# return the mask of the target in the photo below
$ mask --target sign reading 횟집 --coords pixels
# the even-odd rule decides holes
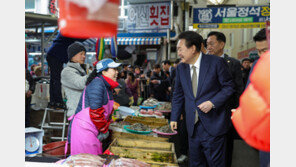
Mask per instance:
[[[128,17],[126,21],[126,25],[127,31],[132,33],[137,32],[147,32],[151,33],[166,32],[166,30],[170,28],[170,2],[164,2],[160,3],[152,3],[138,4],[128,5]]]
[[[265,21],[270,20],[270,7],[268,6],[247,6],[249,7],[243,6],[245,7],[227,7],[199,8],[194,8],[193,15],[193,28],[197,29],[204,28],[215,28],[219,29],[238,28],[264,28],[265,26]]]

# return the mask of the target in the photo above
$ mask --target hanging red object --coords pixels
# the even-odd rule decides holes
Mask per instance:
[[[68,37],[75,38],[92,38],[111,37],[116,35],[117,33],[119,10],[118,11],[120,0],[59,0],[59,18],[58,22],[61,34]]]
[[[232,122],[238,133],[246,143],[255,148],[264,151],[270,151],[270,52],[268,51],[261,56],[256,65],[250,77],[250,83],[240,98],[240,105],[232,115]]]

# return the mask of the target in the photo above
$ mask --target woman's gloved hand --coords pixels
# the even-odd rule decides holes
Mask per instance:
[[[97,137],[100,141],[101,142],[107,138],[108,138],[109,134],[109,131],[105,132],[107,133],[102,133],[101,131]]]
[[[94,109],[90,109],[90,116],[91,120],[98,130],[99,132],[106,133],[106,130],[107,132],[109,127],[110,121],[106,120],[104,114],[105,111],[103,107],[93,110]]]

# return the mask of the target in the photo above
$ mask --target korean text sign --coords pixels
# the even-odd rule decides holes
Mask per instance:
[[[161,3],[156,3],[138,4],[128,5],[128,16],[126,24],[128,32],[165,32],[167,31],[165,30],[170,28],[170,2],[165,2]]]
[[[222,28],[220,27],[227,28],[255,28],[254,25],[258,25],[265,24],[265,21],[270,19],[270,7],[268,6],[244,6],[242,7],[229,7],[207,8],[194,8],[193,15],[193,21],[194,27],[199,28]]]

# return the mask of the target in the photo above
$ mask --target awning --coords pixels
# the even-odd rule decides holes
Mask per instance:
[[[118,38],[117,40],[117,44],[120,45],[160,45],[161,43],[161,38],[159,37],[146,37],[130,38],[126,37],[128,38]],[[108,38],[104,40],[106,45],[110,45],[111,44],[111,40],[112,39]]]
[[[117,38],[117,45],[160,45],[161,43],[161,37],[139,37],[135,38],[131,37],[123,37],[121,38]],[[89,39],[88,39],[82,43],[86,46],[87,46],[91,47],[96,45],[96,43],[97,39],[93,38]],[[105,38],[105,43],[106,45],[110,45],[111,43],[111,38]]]
[[[44,27],[49,27],[58,26],[58,18],[55,16],[51,15],[47,15],[35,13],[25,12],[25,28],[32,28],[41,27],[43,23],[44,25]]]

